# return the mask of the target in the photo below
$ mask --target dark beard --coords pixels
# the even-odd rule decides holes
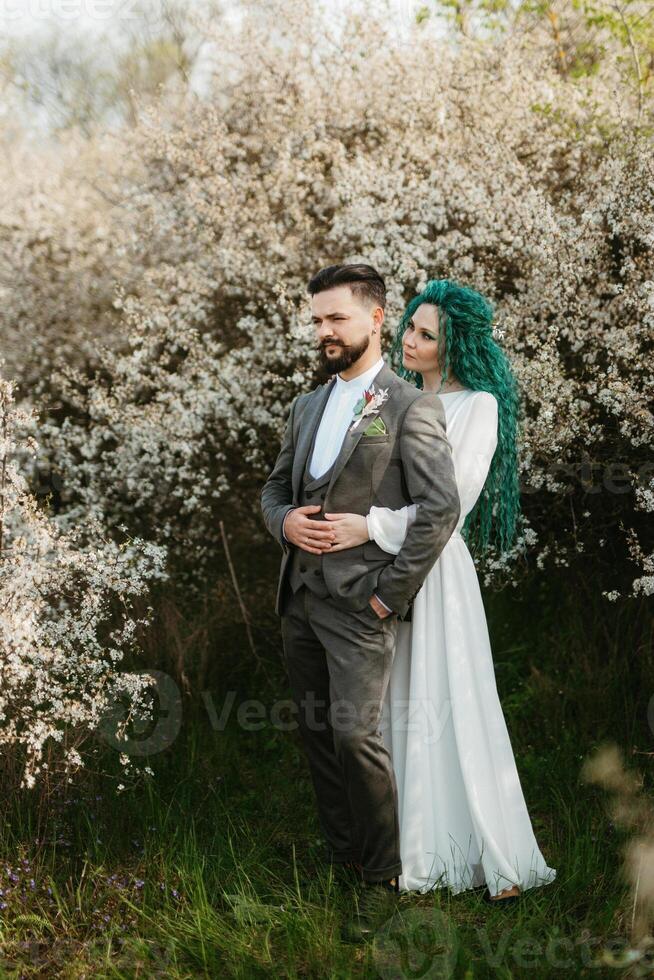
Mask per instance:
[[[340,355],[333,358],[328,358],[324,349],[328,344],[321,345],[319,349],[319,360],[320,368],[328,374],[333,375],[337,374],[345,370],[358,361],[368,348],[370,339],[367,335],[359,346],[346,346],[342,347]]]

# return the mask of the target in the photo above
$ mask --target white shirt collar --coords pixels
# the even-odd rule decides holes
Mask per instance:
[[[383,357],[380,357],[377,363],[362,374],[352,379],[348,380],[343,379],[338,373],[336,376],[336,386],[340,392],[349,391],[357,391],[361,393],[367,389],[374,378],[384,365]]]

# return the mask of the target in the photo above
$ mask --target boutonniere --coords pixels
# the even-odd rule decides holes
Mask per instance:
[[[364,393],[361,399],[355,404],[354,409],[353,421],[348,431],[352,432],[365,417],[376,412],[388,398],[388,389],[383,389],[375,390],[374,382]]]

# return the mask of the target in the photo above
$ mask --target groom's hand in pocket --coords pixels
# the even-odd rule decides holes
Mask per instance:
[[[331,544],[335,537],[333,529],[323,520],[319,521],[313,520],[308,515],[321,511],[321,505],[306,505],[289,511],[285,518],[283,525],[283,533],[287,540],[301,549],[314,554],[321,554],[331,549]]]
[[[369,598],[369,604],[380,618],[386,618],[394,614],[390,610],[382,604],[375,594]]]

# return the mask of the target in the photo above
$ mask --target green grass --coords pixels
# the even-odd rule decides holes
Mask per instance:
[[[0,841],[0,977],[316,977],[616,977],[624,971],[591,964],[611,939],[626,942],[631,911],[629,895],[619,873],[624,832],[609,823],[603,792],[578,780],[582,760],[602,741],[613,740],[628,753],[652,747],[646,715],[651,664],[641,613],[634,609],[619,622],[588,620],[572,597],[564,601],[536,590],[518,599],[505,593],[487,600],[498,681],[523,788],[540,848],[559,876],[552,885],[528,892],[516,907],[488,908],[479,891],[403,896],[397,918],[381,931],[373,948],[342,944],[338,930],[354,905],[353,893],[337,885],[325,863],[309,776],[296,732],[281,731],[268,721],[259,731],[246,731],[237,723],[236,708],[244,698],[259,697],[267,705],[288,693],[273,639],[267,655],[273,684],[254,680],[245,648],[228,677],[212,686],[213,703],[219,712],[228,689],[238,691],[227,727],[216,731],[202,702],[185,709],[182,730],[170,748],[148,759],[156,777],[116,794],[117,778],[88,775],[46,802],[26,791],[11,794]],[[649,757],[637,754],[630,762],[642,770]]]

